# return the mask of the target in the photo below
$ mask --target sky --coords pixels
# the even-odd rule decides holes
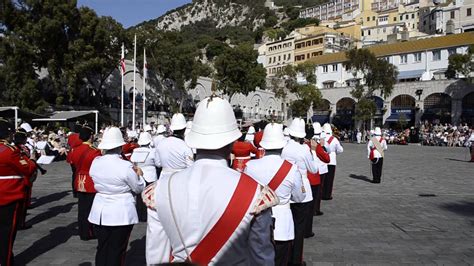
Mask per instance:
[[[86,6],[95,10],[98,15],[103,16],[110,16],[122,24],[126,28],[133,26],[147,20],[154,19],[160,16],[170,10],[191,2],[191,0],[78,0],[78,6]]]

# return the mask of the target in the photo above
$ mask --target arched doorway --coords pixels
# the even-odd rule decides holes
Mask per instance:
[[[322,99],[319,103],[314,106],[313,107],[313,114],[312,119],[313,123],[318,122],[322,125],[329,122],[331,110],[330,103],[327,99]]]
[[[415,98],[409,95],[403,94],[395,97],[391,102],[391,113],[389,117],[385,121],[391,127],[405,128],[414,124],[415,106]]]
[[[333,121],[333,124],[340,129],[350,129],[353,127],[354,123],[353,116],[355,109],[355,102],[356,101],[351,98],[346,97],[341,99],[336,103],[336,115]]]
[[[472,92],[463,97],[462,102],[462,122],[469,123],[472,125],[474,124],[474,92]]]
[[[374,117],[374,127],[376,126],[381,127],[383,124],[383,118],[384,110],[383,112],[384,105],[384,101],[381,97],[375,96],[373,96],[369,98],[372,100],[373,100],[376,106],[376,111]]]
[[[450,96],[444,93],[433,93],[425,98],[424,103],[424,110],[422,120],[427,120],[428,122],[436,124],[441,123],[451,123],[451,105],[452,100]]]

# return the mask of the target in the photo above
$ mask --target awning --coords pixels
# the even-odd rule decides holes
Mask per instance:
[[[397,122],[399,121],[401,116],[404,113],[393,113],[384,121],[389,122]],[[411,115],[405,115],[405,121],[407,121],[407,122],[411,121]]]
[[[16,106],[8,106],[6,107],[0,107],[0,117],[9,118],[13,118],[15,121],[15,126],[18,127],[19,119],[20,117],[23,121],[23,122],[32,120],[32,118],[38,118],[45,117],[40,115],[25,111]]]
[[[423,70],[413,70],[409,71],[400,71],[398,76],[398,80],[407,79],[420,78],[425,71]]]
[[[33,119],[33,121],[42,122],[66,122],[72,119],[92,114],[95,114],[95,131],[97,134],[98,128],[98,115],[99,111],[95,110],[90,110],[88,111],[59,111],[54,113],[51,117],[47,118],[41,118]]]
[[[313,123],[318,122],[321,124],[328,123],[329,121],[329,115],[313,115],[312,118],[311,117]]]

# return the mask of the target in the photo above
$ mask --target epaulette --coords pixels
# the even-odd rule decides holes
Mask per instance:
[[[13,152],[16,148],[16,147],[6,142],[0,142],[0,144],[4,144],[4,146],[10,148]]]

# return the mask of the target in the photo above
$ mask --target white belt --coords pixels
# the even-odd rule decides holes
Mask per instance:
[[[251,159],[251,157],[249,156],[245,157],[235,157],[235,159],[240,160]]]
[[[0,176],[0,180],[7,179],[21,179],[24,177],[20,176]]]
[[[273,208],[286,209],[290,209],[290,204],[289,202],[283,205],[278,205],[273,207]]]

